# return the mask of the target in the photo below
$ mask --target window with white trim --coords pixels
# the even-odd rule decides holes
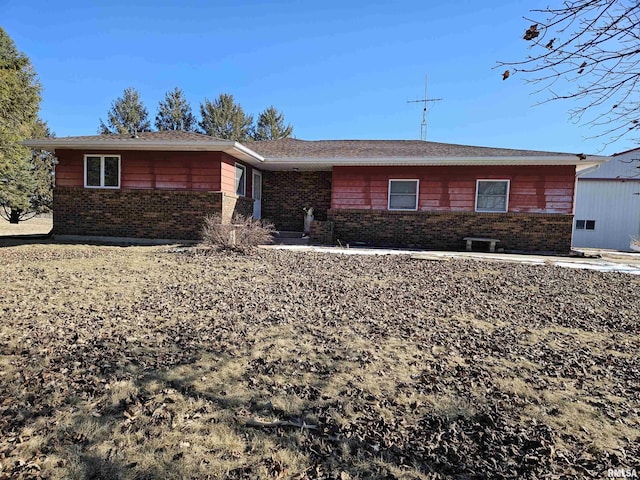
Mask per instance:
[[[388,200],[388,210],[417,210],[418,206],[418,202],[419,180],[412,179],[408,180],[404,179],[400,180],[389,179]]]
[[[476,212],[508,212],[508,203],[510,180],[477,180],[476,189]]]
[[[246,196],[246,167],[240,164],[236,163],[235,166],[235,181],[236,195],[241,196]]]
[[[84,184],[86,188],[108,188],[115,189],[120,188],[120,182],[121,170],[120,166],[121,160],[119,155],[84,155]]]

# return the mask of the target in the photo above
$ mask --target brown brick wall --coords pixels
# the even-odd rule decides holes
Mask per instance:
[[[378,210],[342,210],[330,209],[327,218],[334,223],[334,238],[343,243],[365,242],[370,245],[451,250],[459,250],[465,248],[462,238],[468,236],[498,238],[500,242],[497,247],[511,250],[566,253],[570,251],[573,216],[564,214],[519,214],[515,213],[495,214],[468,212],[394,212]]]
[[[57,187],[54,191],[54,233],[60,235],[114,236],[120,237],[180,239],[199,240],[204,216],[210,214],[221,213],[224,193],[216,192],[178,191],[156,190],[122,190],[90,189],[70,187]],[[246,199],[237,199],[232,209],[246,208]],[[231,203],[225,198],[226,206]]]
[[[240,197],[231,194],[223,193],[222,196],[222,219],[223,223],[230,223],[235,215],[250,216],[253,214],[253,209],[254,203],[253,199],[245,197]]]
[[[313,207],[315,220],[326,220],[328,211],[331,205],[331,183],[332,173],[327,171],[299,172],[287,171],[263,171],[263,186],[262,217],[269,220],[280,230],[303,231],[303,207]]]
[[[333,222],[329,221],[313,221],[311,223],[309,235],[311,243],[317,245],[325,245],[332,244],[334,239],[333,232]]]

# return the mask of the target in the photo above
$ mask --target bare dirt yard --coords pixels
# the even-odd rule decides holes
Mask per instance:
[[[172,250],[167,247],[118,247],[46,244],[0,247],[0,478],[104,479],[305,478],[349,479],[606,478],[608,468],[640,469],[640,294],[640,277],[624,274],[469,260],[427,261],[400,256],[374,257],[267,251],[250,256],[200,253],[195,249]]]

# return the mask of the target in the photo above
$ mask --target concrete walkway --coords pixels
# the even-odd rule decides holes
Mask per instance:
[[[305,252],[317,252],[350,255],[407,255],[412,258],[428,260],[467,259],[502,262],[514,262],[535,265],[552,265],[565,268],[589,269],[605,272],[616,272],[640,275],[640,254],[609,251],[585,251],[586,256],[565,256],[493,253],[477,252],[422,251],[394,249],[326,247],[321,246],[280,245],[270,245],[262,248],[278,249]],[[599,254],[601,258],[594,258]]]

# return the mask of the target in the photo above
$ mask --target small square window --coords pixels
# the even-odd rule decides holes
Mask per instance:
[[[576,230],[595,230],[595,220],[576,220],[576,227],[575,225]]]

